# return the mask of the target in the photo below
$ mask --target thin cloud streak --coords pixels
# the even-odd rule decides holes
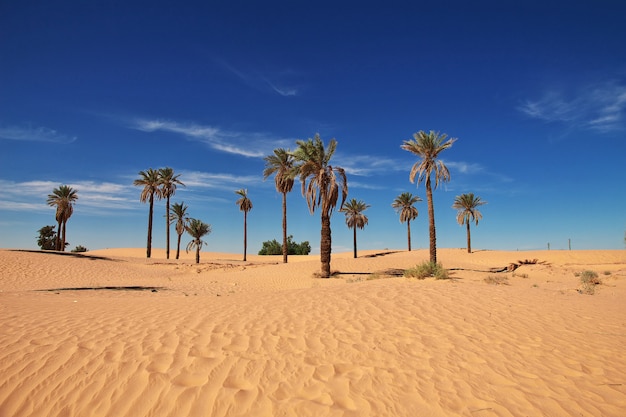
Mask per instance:
[[[578,91],[573,97],[567,97],[564,93],[553,91],[547,93],[541,98],[537,100],[528,100],[518,107],[518,110],[530,117],[552,123],[562,123],[575,128],[592,130],[604,133],[621,130],[626,127],[624,122],[626,110],[626,86],[616,82],[608,82]]]
[[[19,141],[27,141],[46,142],[62,144],[68,144],[76,141],[78,137],[65,135],[58,132],[56,130],[45,127],[34,127],[30,126],[26,127],[10,126],[5,126],[7,127],[0,126],[0,139],[14,140]]]
[[[218,58],[213,58],[215,62],[224,68],[228,72],[234,75],[249,87],[255,90],[263,92],[272,92],[284,97],[293,97],[299,95],[299,91],[296,87],[284,85],[289,83],[285,83],[277,79],[284,79],[285,77],[292,78],[294,72],[290,71],[283,71],[270,75],[266,73],[262,74],[257,72],[246,72],[239,69],[222,59]]]
[[[225,131],[217,127],[201,125],[193,123],[181,123],[173,121],[163,120],[154,120],[138,119],[131,124],[130,128],[150,133],[161,131],[179,134],[191,140],[195,140],[204,143],[216,151],[253,158],[261,158],[271,153],[274,148],[281,147],[285,147],[290,141],[283,139],[274,139],[264,134],[255,132],[249,133],[241,132]]]
[[[369,176],[379,173],[403,171],[410,171],[410,166],[406,168],[398,161],[393,159],[369,155],[358,155],[350,156],[343,154],[337,154],[337,166],[343,167],[348,175],[363,176]]]
[[[64,183],[77,190],[78,200],[75,207],[78,212],[82,207],[102,210],[113,209],[134,209],[139,207],[136,191],[132,185],[127,185],[104,182],[82,181],[84,182],[72,182]],[[49,194],[63,183],[50,181],[35,181],[17,182],[0,180],[0,187],[6,190],[5,198],[0,206],[0,210],[23,211],[41,211],[52,210],[46,201]]]
[[[195,171],[185,171],[181,173],[181,178],[183,178],[187,188],[197,187],[200,188],[210,188],[226,190],[234,190],[243,187],[262,183],[262,176],[241,176],[224,173],[211,173]]]

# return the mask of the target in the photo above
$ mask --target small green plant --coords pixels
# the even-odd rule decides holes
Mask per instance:
[[[596,272],[590,270],[586,270],[579,274],[580,277],[581,287],[578,291],[583,294],[591,295],[595,294],[595,287],[602,283]]]
[[[440,263],[424,262],[423,263],[412,268],[405,270],[403,274],[404,277],[411,278],[424,279],[428,277],[433,277],[436,279],[449,279],[448,272]]]
[[[87,252],[88,250],[87,248],[81,245],[77,245],[73,250],[70,251],[75,253],[82,252]]]
[[[505,275],[490,275],[483,279],[487,284],[496,285],[508,285],[508,277]]]

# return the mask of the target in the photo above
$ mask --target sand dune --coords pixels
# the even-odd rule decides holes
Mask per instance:
[[[238,254],[203,253],[199,266],[193,263],[193,254],[184,254],[180,260],[166,260],[160,249],[148,260],[143,249],[106,249],[79,256],[0,250],[0,417],[31,416],[623,416],[626,409],[626,251],[545,251],[523,252],[481,251],[469,254],[459,249],[439,249],[439,260],[450,270],[452,280],[398,278],[397,273],[428,258],[427,251],[361,251],[357,260],[349,253],[333,254],[332,269],[339,274],[327,280],[313,277],[319,266],[318,256],[293,257],[284,265],[281,257],[249,256],[245,263]],[[580,281],[575,274],[588,269],[596,271],[603,282],[592,296],[579,293]],[[537,264],[522,265],[513,272],[494,274],[489,270],[536,258]],[[508,278],[508,285],[488,285],[483,279],[495,275]]]

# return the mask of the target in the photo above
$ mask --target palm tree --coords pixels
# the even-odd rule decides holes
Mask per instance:
[[[263,174],[266,180],[270,175],[275,174],[275,182],[276,190],[282,194],[282,219],[283,239],[282,250],[284,263],[288,263],[287,220],[287,193],[291,192],[294,184],[294,160],[293,156],[289,151],[282,148],[274,149],[274,154],[264,158],[265,162],[265,168]]]
[[[241,189],[234,192],[241,197],[235,202],[239,207],[240,211],[244,211],[244,250],[243,261],[246,261],[247,255],[246,257],[247,249],[247,214],[253,207],[251,200],[247,197],[247,189]]]
[[[161,196],[166,199],[166,259],[169,259],[170,245],[170,197],[174,195],[176,191],[177,185],[185,185],[178,179],[181,174],[175,175],[173,169],[169,167],[159,169],[159,181]]]
[[[353,198],[344,204],[341,211],[345,213],[347,226],[353,230],[354,254],[354,258],[357,258],[357,238],[356,229],[358,228],[363,229],[368,223],[368,217],[362,213],[371,206],[361,200],[357,200]]]
[[[155,195],[157,199],[162,198],[161,189],[159,188],[160,184],[160,180],[159,171],[151,168],[147,169],[149,170],[139,172],[140,178],[133,181],[134,186],[143,186],[140,196],[140,200],[142,203],[149,202],[149,215],[148,224],[147,247],[147,258],[151,258],[152,233],[154,201]]]
[[[471,247],[470,224],[471,221],[475,221],[475,224],[478,225],[479,220],[482,219],[482,213],[476,208],[487,203],[486,201],[482,201],[480,197],[476,196],[472,193],[467,193],[456,197],[452,208],[457,209],[458,211],[456,221],[461,225],[466,224],[467,228],[467,249],[468,253],[471,253]]]
[[[320,206],[321,212],[321,239],[320,246],[321,268],[321,276],[325,278],[330,277],[330,266],[332,246],[330,220],[333,211],[339,200],[339,191],[342,195],[340,209],[347,198],[348,190],[347,180],[344,168],[334,167],[328,164],[336,149],[337,143],[335,139],[330,140],[326,149],[318,133],[314,138],[306,140],[297,140],[298,147],[293,154],[297,164],[296,168],[302,185],[302,194],[305,198],[311,214],[314,214],[315,208]]]
[[[202,237],[206,235],[211,233],[211,225],[204,223],[198,219],[189,219],[189,223],[184,227],[188,234],[194,238],[193,240],[189,242],[186,248],[186,252],[188,253],[190,249],[196,248],[196,263],[199,263],[200,259],[200,250],[206,242],[202,240]]]
[[[430,252],[430,262],[436,264],[437,260],[436,251],[436,237],[432,188],[431,182],[433,175],[435,183],[434,188],[438,188],[440,182],[447,182],[451,179],[448,169],[443,162],[437,159],[441,152],[451,147],[457,138],[450,139],[446,141],[447,135],[432,131],[428,133],[422,131],[413,134],[414,140],[405,140],[401,148],[414,154],[422,159],[415,163],[412,168],[410,174],[410,181],[414,182],[417,175],[417,186],[425,180],[428,206],[429,224]]]
[[[67,185],[62,185],[57,188],[53,189],[52,194],[49,194],[47,200],[47,204],[51,206],[56,206],[56,213],[55,217],[58,223],[57,236],[55,247],[55,250],[64,252],[66,244],[66,226],[67,222],[73,213],[73,205],[78,198],[77,193],[78,191]]]
[[[178,236],[177,241],[176,259],[179,259],[180,245],[182,235],[185,231],[185,228],[189,221],[189,217],[187,216],[187,212],[188,206],[183,203],[175,203],[171,205],[170,212],[170,224],[176,223],[175,227]]]
[[[392,206],[400,215],[400,222],[402,223],[407,222],[407,229],[408,251],[411,251],[411,235],[410,222],[418,217],[418,210],[412,204],[423,200],[418,196],[414,196],[408,192],[404,192],[397,197],[392,204]]]

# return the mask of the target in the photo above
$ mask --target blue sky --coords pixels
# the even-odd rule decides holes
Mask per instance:
[[[296,140],[311,138],[318,132],[325,142],[334,137],[339,142],[333,164],[347,169],[350,197],[368,202],[369,226],[358,232],[360,249],[406,248],[406,229],[390,205],[396,196],[405,190],[426,199],[424,186],[409,183],[409,171],[416,158],[399,147],[418,130],[436,130],[458,139],[441,157],[451,170],[451,181],[434,192],[439,247],[465,247],[465,229],[455,222],[454,196],[471,191],[489,203],[481,208],[483,219],[472,233],[474,249],[565,249],[570,238],[574,249],[623,249],[626,226],[626,24],[626,4],[621,1],[331,2],[175,1],[24,1],[0,2],[0,236],[0,248],[36,248],[37,229],[54,223],[54,209],[46,205],[46,195],[63,183],[78,189],[79,198],[67,230],[70,248],[145,247],[148,206],[139,202],[140,189],[131,185],[140,170],[171,166],[187,186],[178,190],[172,201],[188,203],[190,215],[213,225],[206,250],[242,252],[243,214],[237,210],[235,189],[247,188],[254,206],[249,215],[249,253],[256,253],[264,240],[281,239],[281,200],[272,180],[262,181],[263,157],[279,146],[294,149]],[[310,215],[297,183],[288,198],[289,231],[297,242],[309,240],[314,252],[319,250],[320,214]],[[340,212],[332,217],[333,252],[351,250],[352,236]],[[413,248],[428,246],[426,201],[417,204],[419,218],[412,224]],[[165,202],[156,203],[153,247],[165,247]]]

